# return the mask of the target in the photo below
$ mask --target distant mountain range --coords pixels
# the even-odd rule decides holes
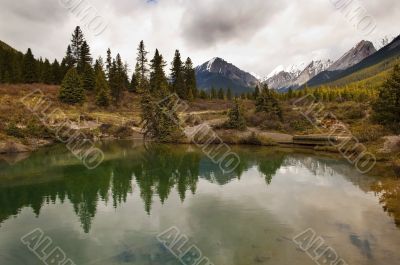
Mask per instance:
[[[328,69],[327,71],[322,72],[307,82],[305,85],[310,86],[317,86],[331,83],[348,77],[360,71],[364,71],[368,68],[380,64],[384,64],[379,69],[372,71],[371,69],[370,73],[364,75],[364,77],[370,77],[378,73],[378,71],[386,70],[389,65],[391,61],[398,60],[400,59],[400,36],[397,36],[392,42],[380,49],[380,50],[361,60],[357,63],[345,69],[333,70]],[[354,80],[352,81],[357,81],[357,79],[361,79],[361,77]]]
[[[249,73],[244,71],[220,58],[216,57],[206,62],[201,65],[196,67],[195,72],[196,72],[197,84],[198,88],[209,91],[213,87],[217,89],[221,88],[226,89],[231,88],[233,93],[237,94],[246,93],[253,90],[259,84],[259,80],[256,77]]]
[[[265,82],[269,87],[283,92],[288,90],[289,88],[298,89],[306,84],[310,86],[321,84],[328,81],[333,77],[338,76],[377,52],[372,42],[363,40],[357,44],[335,61],[328,59],[314,60],[308,63],[303,62],[286,67],[281,65],[277,67],[269,74],[264,78],[259,78],[256,74],[252,74],[240,69],[222,59],[217,57],[197,67],[196,72],[198,87],[205,90],[209,90],[213,87],[226,89],[229,87],[236,93],[245,93],[253,90],[255,86]]]
[[[339,71],[344,70],[358,63],[376,52],[374,45],[371,42],[363,40],[334,62],[330,60],[321,60],[313,61],[309,64],[300,72],[296,71],[292,72],[283,70],[277,73],[275,69],[273,72],[275,74],[270,74],[264,82],[268,84],[269,87],[282,91],[284,91],[290,88],[297,89],[322,73],[333,71]]]

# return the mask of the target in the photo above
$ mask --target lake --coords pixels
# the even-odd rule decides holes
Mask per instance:
[[[340,158],[293,150],[261,147],[235,147],[234,151],[240,156],[240,164],[233,173],[225,173],[194,146],[151,145],[147,147],[127,140],[100,144],[106,158],[97,169],[88,170],[61,145],[39,150],[28,157],[20,156],[3,158],[0,164],[0,265],[39,264],[93,265],[108,264],[190,264],[239,265],[262,264],[328,264],[330,252],[331,261],[339,265],[400,264],[400,180],[389,173],[362,175]],[[62,263],[57,262],[56,253],[62,253]]]

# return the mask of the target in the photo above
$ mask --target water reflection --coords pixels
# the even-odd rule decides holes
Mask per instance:
[[[270,185],[279,169],[291,167],[298,168],[305,168],[317,176],[340,174],[365,192],[374,191],[379,198],[384,210],[394,219],[398,227],[400,227],[400,181],[389,178],[379,179],[360,175],[353,169],[337,159],[318,158],[275,149],[261,148],[241,148],[236,151],[240,154],[241,163],[234,173],[224,174],[219,167],[202,154],[199,150],[191,146],[180,147],[164,145],[154,145],[149,148],[128,142],[118,142],[111,144],[106,144],[101,148],[106,154],[106,159],[99,167],[93,170],[88,170],[61,146],[39,151],[29,158],[12,165],[2,162],[0,166],[0,223],[20,213],[21,209],[29,206],[38,217],[44,205],[63,203],[67,200],[73,205],[73,210],[78,217],[85,233],[90,232],[92,222],[96,215],[99,201],[112,204],[115,209],[126,203],[128,195],[138,191],[143,202],[145,212],[151,216],[154,200],[159,200],[163,205],[175,189],[183,203],[189,194],[196,195],[197,185],[200,178],[216,185],[223,186],[236,179],[240,180],[244,172],[255,169],[265,181],[266,185]]]

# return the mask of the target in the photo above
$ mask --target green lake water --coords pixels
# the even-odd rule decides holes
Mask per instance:
[[[105,161],[96,169],[88,170],[62,146],[43,149],[27,157],[4,157],[0,162],[0,265],[45,264],[20,238],[39,228],[53,243],[41,249],[45,256],[58,246],[71,261],[67,265],[133,264],[148,265],[168,264],[175,265],[183,263],[157,239],[158,235],[172,227],[179,229],[179,235],[188,240],[181,248],[182,253],[192,245],[196,246],[213,265],[288,264],[316,264],[309,252],[305,252],[291,239],[309,228],[315,232],[315,238],[322,237],[325,247],[331,247],[348,265],[400,265],[400,180],[390,173],[382,175],[362,175],[346,162],[337,158],[273,148],[247,147],[237,147],[233,150],[239,155],[241,163],[234,173],[225,174],[195,146],[184,146],[153,145],[146,149],[142,144],[126,141],[101,144],[100,148],[105,152]],[[205,258],[200,265],[206,265]]]

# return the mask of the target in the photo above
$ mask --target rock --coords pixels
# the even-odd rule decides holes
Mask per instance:
[[[383,138],[385,141],[384,146],[378,151],[381,153],[387,153],[396,152],[400,150],[400,136],[396,135],[392,136],[387,136]]]
[[[0,154],[11,154],[29,152],[33,150],[27,146],[23,145],[23,144],[12,141],[3,141],[5,142],[0,142]]]

